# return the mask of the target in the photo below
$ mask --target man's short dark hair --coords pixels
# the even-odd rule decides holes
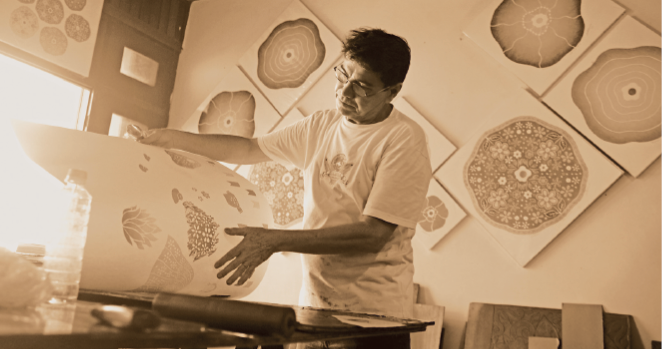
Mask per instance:
[[[410,49],[405,39],[400,37],[386,32],[380,29],[364,28],[361,28],[351,31],[343,44],[342,52],[347,58],[355,61],[365,68],[377,73],[385,86],[391,86],[404,81],[409,68],[411,57]]]

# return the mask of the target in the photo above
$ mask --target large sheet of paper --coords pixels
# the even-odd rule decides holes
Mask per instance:
[[[484,10],[462,31],[496,60],[520,79],[539,95],[543,94],[576,59],[581,56],[625,10],[611,0],[492,0],[484,6]]]
[[[16,1],[0,1],[0,40],[18,48],[84,76],[88,76],[91,65],[103,4],[103,0],[20,0]]]
[[[612,162],[535,98],[522,91],[492,115],[479,129],[476,135],[447,161],[435,175],[441,183],[486,229],[515,260],[520,266],[525,266],[613,183],[624,173]]]
[[[544,98],[544,102],[589,139],[634,177],[638,176],[661,154],[661,101],[660,36],[631,17],[625,17],[571,69],[561,81],[552,88]]]
[[[15,121],[14,128],[24,150],[30,158],[58,179],[63,180],[70,167],[86,171],[88,176],[86,186],[93,198],[83,263],[81,287],[85,288],[112,291],[176,292],[196,295],[225,295],[239,298],[250,293],[260,283],[267,266],[266,262],[256,270],[251,279],[242,286],[227,286],[226,278],[218,279],[214,263],[230,249],[237,245],[243,238],[226,235],[223,228],[247,226],[274,227],[268,203],[257,187],[222,165],[204,157],[177,150],[168,150],[135,142],[130,140],[49,126]]]

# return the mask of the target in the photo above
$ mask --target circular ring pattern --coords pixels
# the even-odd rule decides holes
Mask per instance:
[[[212,98],[207,107],[202,113],[199,122],[198,127],[199,133],[208,134],[224,134],[240,136],[246,138],[252,138],[255,131],[255,122],[254,118],[256,107],[256,102],[254,96],[249,91],[236,91],[232,92],[224,91]]]

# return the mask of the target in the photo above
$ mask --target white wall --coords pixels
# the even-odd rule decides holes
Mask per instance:
[[[473,218],[465,219],[431,251],[415,244],[415,281],[422,285],[421,301],[446,306],[446,329],[445,348],[458,349],[471,301],[559,308],[565,302],[603,304],[606,311],[633,315],[645,344],[649,348],[651,339],[660,340],[661,262],[660,258],[661,168],[659,159],[636,180],[627,174],[607,191],[525,268],[520,268]],[[412,65],[402,93],[409,101],[458,147],[467,142],[475,128],[504,98],[518,90],[521,84],[461,33],[462,27],[490,0],[333,0],[301,0],[339,37],[344,37],[349,30],[362,26],[380,27],[406,38],[412,48]],[[181,126],[216,84],[288,4],[290,0],[205,0],[193,2],[171,105],[169,128]],[[300,281],[300,265],[297,254],[273,256],[265,281],[248,299],[284,303],[296,303]],[[323,108],[333,108],[333,76],[327,73],[297,105],[304,115]],[[660,0],[619,0],[629,13],[660,33]]]

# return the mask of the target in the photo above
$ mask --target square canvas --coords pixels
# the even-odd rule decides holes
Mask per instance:
[[[423,116],[411,106],[407,100],[403,97],[401,98],[397,98],[393,103],[396,109],[415,121],[421,126],[426,133],[430,150],[430,155],[431,165],[433,172],[456,150],[456,147]]]
[[[30,1],[23,0],[19,1],[0,1],[0,40],[10,45],[53,63],[80,75],[87,77],[90,69],[104,0],[90,0],[86,1],[74,0],[48,0]]]
[[[522,91],[487,119],[476,134],[442,166],[435,176],[473,217],[477,219],[519,265],[525,266],[611,185],[624,173],[598,150],[536,99]]]
[[[433,178],[430,182],[426,200],[427,204],[420,217],[416,227],[416,232],[414,239],[423,244],[426,248],[431,249],[443,238],[466,216],[465,212],[436,180]]]
[[[542,100],[634,177],[638,176],[661,154],[661,111],[660,36],[629,16],[624,18],[561,79]]]
[[[610,0],[493,0],[487,4],[482,12],[462,31],[470,38],[507,69],[530,87],[537,95],[542,95],[575,60],[582,55],[625,10]]]
[[[249,166],[241,166],[236,171],[243,176],[256,186],[265,197],[270,206],[273,216],[276,228],[285,229],[302,229],[303,225],[303,206],[304,188],[303,171],[298,169],[293,166],[289,167],[284,166],[273,161],[269,161]],[[289,112],[272,132],[282,129],[304,118],[303,114],[296,107]]]
[[[335,35],[313,14],[301,3],[301,2],[296,0],[271,24],[239,61],[240,66],[280,113],[284,115],[323,74],[330,69],[341,54],[341,43]]]

